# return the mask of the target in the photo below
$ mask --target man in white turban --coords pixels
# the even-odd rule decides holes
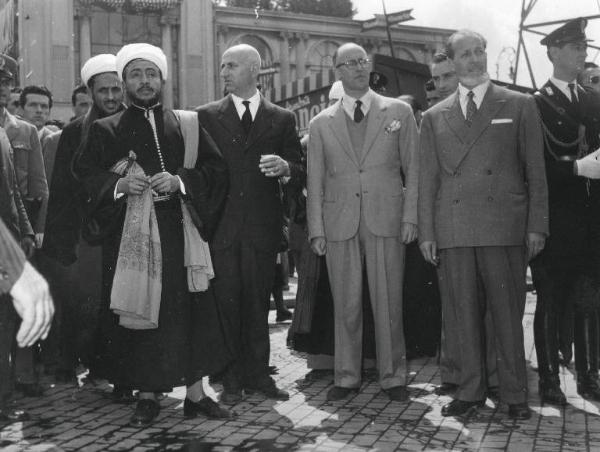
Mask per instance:
[[[75,370],[79,360],[90,369],[90,376],[102,376],[105,372],[100,368],[101,340],[99,336],[98,308],[100,304],[101,282],[101,248],[95,244],[90,245],[82,235],[85,225],[84,211],[86,196],[82,186],[72,173],[72,162],[93,121],[110,115],[124,108],[121,84],[116,71],[115,54],[99,54],[87,60],[81,69],[81,79],[93,101],[93,105],[86,114],[72,121],[58,134],[51,136],[44,145],[44,156],[50,194],[47,207],[43,206],[42,211],[45,216],[44,238],[40,258],[40,269],[48,279],[53,294],[57,301],[57,312],[52,330],[45,349],[46,363],[52,366],[58,381],[76,383]],[[117,385],[116,394],[123,396],[121,388]]]
[[[191,115],[191,127],[197,135],[197,143],[192,147],[185,112],[178,112],[181,125],[175,113],[161,105],[162,91],[167,75],[166,59],[161,49],[148,44],[131,44],[123,47],[116,55],[116,71],[123,82],[129,104],[126,110],[94,122],[75,169],[90,195],[90,213],[97,221],[103,249],[103,309],[113,308],[106,350],[110,373],[109,379],[126,387],[139,390],[139,399],[130,423],[135,426],[149,425],[161,410],[156,394],[171,391],[174,386],[188,385],[183,414],[187,417],[202,415],[213,418],[227,418],[231,413],[203,394],[201,377],[221,372],[230,360],[222,333],[211,288],[203,292],[191,292],[188,257],[193,258],[195,248],[189,234],[198,231],[206,241],[210,238],[226,195],[227,171],[221,154],[208,134],[198,124],[196,115]],[[196,217],[189,230],[189,217]],[[158,314],[142,318],[145,312]]]

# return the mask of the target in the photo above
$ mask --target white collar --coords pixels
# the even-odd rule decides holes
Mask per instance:
[[[250,101],[249,107],[253,120],[255,119],[260,103],[260,94],[258,90],[256,90],[254,95],[247,99],[242,98],[232,93],[231,92],[231,97],[235,107],[240,119],[245,111],[246,108],[243,103],[245,101]]]
[[[366,93],[358,99],[351,96],[344,92],[341,98],[342,107],[347,114],[352,120],[354,117],[354,112],[356,105],[356,101],[359,100],[362,102],[361,109],[366,117],[372,102],[374,98],[374,93],[370,88]]]
[[[577,91],[577,80],[575,79],[569,82],[562,80],[559,79],[553,76],[550,78],[550,82],[556,86],[570,101],[571,99],[571,93],[570,89],[568,85],[572,83],[576,86],[575,87],[576,96],[578,96]]]
[[[460,106],[463,114],[466,118],[467,105],[468,101],[468,93],[472,91],[474,95],[473,98],[478,110],[480,109],[484,96],[487,91],[490,84],[489,77],[485,81],[476,86],[472,88],[468,88],[463,85],[459,83],[458,87],[458,91]]]

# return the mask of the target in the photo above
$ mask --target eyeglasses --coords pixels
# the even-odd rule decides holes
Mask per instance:
[[[600,75],[594,75],[596,76],[592,76],[589,78],[589,82],[592,84],[596,84],[600,83]]]
[[[349,69],[354,69],[358,68],[359,64],[362,68],[367,67],[371,64],[372,60],[368,58],[360,58],[358,59],[352,59],[336,65],[336,69],[342,66],[346,66]]]

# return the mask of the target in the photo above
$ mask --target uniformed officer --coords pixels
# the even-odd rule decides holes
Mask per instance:
[[[549,194],[549,212],[550,234],[544,250],[531,264],[533,280],[538,295],[534,326],[535,347],[538,359],[539,387],[542,402],[566,405],[566,398],[560,387],[558,345],[559,320],[569,305],[573,307],[575,320],[574,335],[578,393],[585,398],[600,400],[600,383],[598,379],[598,312],[600,284],[600,181],[600,163],[597,159],[598,155],[600,120],[594,97],[577,84],[576,77],[584,68],[588,40],[585,35],[586,20],[580,18],[568,22],[541,40],[541,44],[547,46],[547,54],[553,66],[553,76],[535,95],[543,122],[545,143],[545,156]]]

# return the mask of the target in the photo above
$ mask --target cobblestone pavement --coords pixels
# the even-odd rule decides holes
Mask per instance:
[[[434,395],[433,389],[439,382],[436,359],[410,361],[410,401],[406,403],[390,402],[372,376],[364,381],[360,393],[345,402],[327,403],[325,397],[330,381],[305,382],[303,378],[307,370],[303,356],[290,352],[285,346],[288,324],[275,324],[272,310],[270,328],[272,351],[272,363],[278,367],[277,384],[290,391],[290,401],[275,402],[253,395],[234,407],[239,417],[228,422],[200,419],[185,420],[182,414],[183,388],[179,388],[164,398],[158,421],[150,428],[141,429],[126,426],[133,407],[112,403],[108,398],[110,386],[87,383],[79,386],[59,385],[49,388],[43,399],[24,398],[19,401],[32,415],[32,421],[0,426],[0,449],[8,451],[112,450],[245,451],[339,451],[444,450],[575,451],[600,449],[600,427],[599,404],[584,401],[577,395],[572,370],[563,369],[562,377],[569,404],[565,410],[540,405],[537,393],[532,333],[535,297],[529,293],[526,315],[524,320],[529,373],[530,403],[534,414],[528,422],[516,423],[507,417],[507,406],[496,407],[489,399],[486,406],[467,419],[445,418],[439,413],[450,397]]]

